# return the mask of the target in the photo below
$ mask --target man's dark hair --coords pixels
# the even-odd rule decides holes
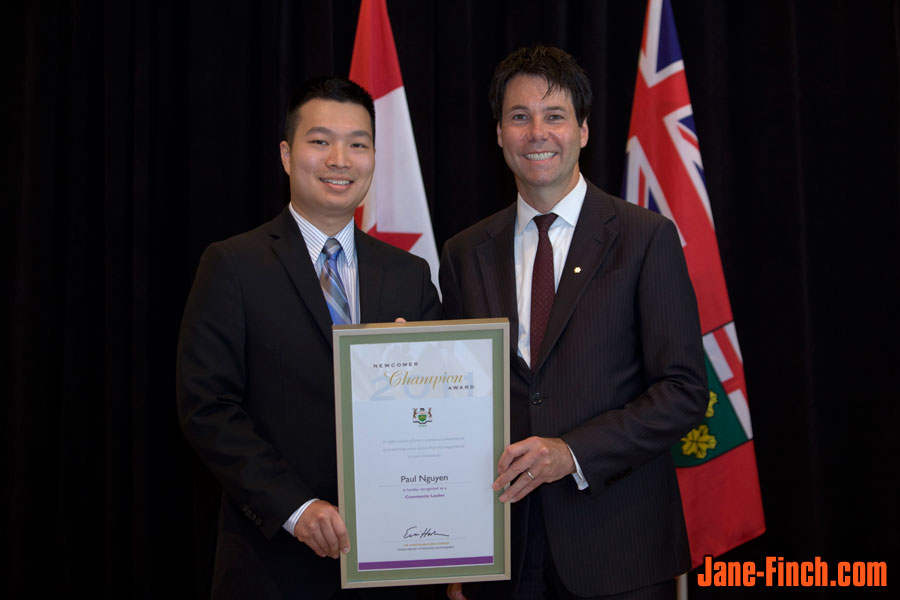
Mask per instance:
[[[372,135],[374,144],[375,130],[375,109],[372,97],[364,88],[348,79],[338,76],[312,78],[306,81],[292,94],[286,113],[285,120],[284,139],[291,145],[298,124],[300,107],[312,99],[319,99],[358,104],[368,111],[371,121]]]
[[[507,84],[517,75],[542,76],[548,83],[547,95],[558,89],[567,92],[572,102],[579,127],[589,117],[592,104],[592,92],[587,75],[571,55],[558,48],[540,45],[516,50],[499,63],[495,71],[489,90],[489,99],[494,118],[500,122],[502,115],[503,101]]]

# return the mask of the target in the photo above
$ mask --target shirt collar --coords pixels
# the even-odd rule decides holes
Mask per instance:
[[[341,245],[346,262],[352,266],[355,261],[355,224],[352,217],[348,222],[335,236],[328,236],[313,225],[301,215],[289,204],[289,210],[297,223],[311,258],[314,263],[318,261],[325,243],[329,237],[334,237]]]
[[[579,179],[575,187],[549,211],[559,216],[551,227],[555,226],[557,222],[561,219],[573,228],[577,222],[587,190],[587,186],[582,174],[579,173]],[[525,228],[531,223],[533,218],[540,213],[524,201],[520,193],[517,197],[516,224],[515,235],[520,235]]]

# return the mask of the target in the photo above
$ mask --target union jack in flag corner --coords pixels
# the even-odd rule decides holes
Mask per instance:
[[[624,199],[664,215],[676,223],[699,308],[710,396],[705,422],[685,435],[672,450],[682,496],[693,567],[700,565],[705,555],[717,556],[765,532],[765,527],[742,359],[722,268],[680,48],[669,0],[648,0],[632,114],[626,150],[626,169],[622,192]]]

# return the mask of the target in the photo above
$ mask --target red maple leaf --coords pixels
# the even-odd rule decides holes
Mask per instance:
[[[380,240],[409,252],[422,235],[421,233],[392,232],[388,231],[378,231],[375,223],[366,233]]]
[[[408,252],[409,252],[422,235],[422,233],[412,233],[402,232],[380,231],[377,228],[377,222],[365,233],[378,239]],[[360,206],[355,209],[354,217],[358,226],[362,223],[363,207]]]

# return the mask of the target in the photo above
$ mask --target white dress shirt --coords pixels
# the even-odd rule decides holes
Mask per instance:
[[[541,213],[526,203],[518,194],[514,242],[514,252],[518,325],[518,339],[517,348],[518,354],[531,368],[530,361],[531,351],[530,347],[531,293],[533,268],[538,242],[538,230],[533,218]],[[558,287],[586,192],[587,186],[583,176],[579,173],[579,181],[569,193],[552,208],[551,212],[558,215],[549,228],[548,235],[553,249],[554,291]],[[577,472],[572,474],[580,490],[586,489],[588,485],[576,457],[572,454]]]
[[[289,208],[301,232],[316,272],[319,278],[325,261],[325,256],[322,250],[328,238],[333,237],[339,242],[343,250],[337,260],[338,271],[346,293],[351,315],[352,323],[356,324],[360,323],[360,314],[358,288],[358,266],[355,245],[355,225],[352,218],[335,236],[327,236],[303,217],[289,203]]]
[[[327,236],[298,213],[290,204],[289,210],[296,221],[306,245],[317,275],[320,276],[325,260],[325,256],[322,250],[328,238],[333,237],[340,243],[343,250],[337,260],[337,265],[341,280],[344,286],[351,314],[352,323],[356,324],[360,323],[360,313],[358,287],[358,265],[355,247],[355,225],[352,218],[335,236]],[[319,498],[313,498],[304,503],[283,523],[283,528],[293,536],[294,532],[294,527],[308,506]]]

